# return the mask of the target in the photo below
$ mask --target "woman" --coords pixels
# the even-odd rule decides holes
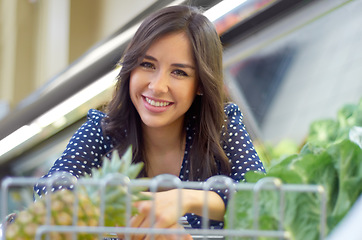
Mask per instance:
[[[100,167],[102,156],[116,148],[121,154],[132,143],[134,162],[144,162],[144,168],[140,176],[151,178],[164,173],[176,175],[183,181],[204,181],[214,175],[228,175],[237,182],[244,180],[245,171],[265,171],[242,122],[242,115],[237,105],[225,102],[222,66],[222,45],[212,23],[195,8],[186,6],[174,6],[159,10],[144,20],[129,45],[120,63],[122,67],[119,74],[114,96],[108,106],[106,113],[90,110],[88,114],[88,120],[75,134],[64,152],[45,177],[51,176],[54,171],[72,169],[71,173],[78,178],[85,173],[90,173],[91,167]],[[175,190],[156,193],[156,227],[175,227],[179,217],[175,209],[177,194]],[[184,190],[181,212],[185,216],[192,227],[201,227],[201,218],[204,192],[197,190]],[[221,227],[227,198],[221,191],[208,191],[209,218],[213,227]],[[131,227],[148,227],[150,222],[149,213],[152,205],[151,200],[135,203],[141,213],[131,219]],[[46,189],[35,186],[36,193],[42,194]],[[78,152],[81,145],[82,151]]]

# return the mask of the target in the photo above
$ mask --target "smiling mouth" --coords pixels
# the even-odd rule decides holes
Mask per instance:
[[[171,104],[170,102],[163,102],[155,101],[146,97],[145,96],[145,100],[152,106],[159,107],[163,107],[167,106]]]

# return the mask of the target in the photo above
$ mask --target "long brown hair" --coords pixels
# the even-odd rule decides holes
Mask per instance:
[[[115,147],[121,154],[131,143],[133,147],[133,162],[145,161],[145,153],[143,147],[141,120],[130,98],[129,90],[130,72],[139,65],[150,45],[160,37],[173,32],[185,32],[189,39],[192,47],[200,88],[203,95],[196,97],[192,105],[185,115],[185,124],[191,123],[196,131],[189,156],[190,180],[200,179],[204,180],[211,176],[220,173],[226,175],[230,173],[229,161],[221,146],[222,127],[225,123],[224,104],[224,90],[222,66],[222,46],[218,35],[212,23],[195,7],[181,5],[164,8],[152,14],[143,21],[127,48],[123,57],[120,61],[121,68],[113,97],[107,108],[107,117],[104,122],[103,126],[107,134],[111,135],[114,140]],[[196,119],[191,118],[196,115]]]

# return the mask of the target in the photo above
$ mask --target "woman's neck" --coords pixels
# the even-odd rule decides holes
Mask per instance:
[[[147,153],[148,148],[154,148],[158,151],[166,150],[172,148],[179,147],[182,140],[185,134],[185,131],[183,119],[179,119],[172,124],[162,127],[155,127],[157,128],[146,126],[147,125],[142,125],[143,140],[146,148],[145,149]]]
[[[186,136],[184,126],[180,125],[177,130],[174,126],[172,129],[167,129],[165,128],[161,129],[143,128],[143,137],[145,149],[147,165],[147,173],[148,177],[153,177],[160,174],[165,173],[172,174],[178,176],[180,171],[181,166],[184,154]]]

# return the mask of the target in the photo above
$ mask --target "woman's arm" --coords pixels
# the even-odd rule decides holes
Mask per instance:
[[[213,191],[195,190],[188,189],[184,189],[183,192],[185,204],[188,208],[187,212],[193,213],[202,217],[204,214],[205,195],[206,195],[206,200],[207,205],[206,209],[208,210],[208,218],[213,220],[222,221],[224,220],[225,209],[225,205],[221,197],[217,193]]]
[[[228,104],[225,108],[225,112],[227,116],[228,120],[227,129],[228,137],[224,143],[223,147],[226,155],[228,156],[231,164],[231,172],[230,177],[236,182],[246,181],[244,177],[248,171],[261,172],[265,172],[264,166],[259,157],[256,151],[249,134],[243,122],[243,115],[241,112],[239,107],[235,104]]]
[[[104,118],[105,114],[96,110],[92,109],[88,111],[87,120],[73,135],[69,141],[63,153],[54,163],[50,170],[41,178],[44,179],[50,178],[55,174],[65,172],[70,174],[77,178],[77,179],[86,174],[91,174],[92,168],[99,168],[102,164],[102,159],[105,154],[111,150],[112,146],[111,139],[103,134],[101,124],[101,120]],[[48,190],[45,184],[39,183],[34,186],[34,193],[40,195],[46,194]],[[72,189],[72,186],[65,186],[53,184],[57,187],[52,186],[51,191],[55,191],[64,188],[68,188]]]
[[[153,193],[147,193],[153,196],[153,200],[136,202],[135,205],[139,211],[139,214],[132,218],[131,223],[131,227],[147,227],[151,226],[152,216],[152,208],[154,208],[154,219],[155,223],[154,227],[166,228],[178,222],[180,217],[187,213],[193,213],[202,216],[203,215],[203,209],[206,195],[207,199],[208,218],[219,221],[223,221],[225,212],[225,206],[223,201],[219,195],[212,191],[208,191],[189,189],[174,189],[168,191]],[[179,203],[179,199],[181,199],[181,203]]]

